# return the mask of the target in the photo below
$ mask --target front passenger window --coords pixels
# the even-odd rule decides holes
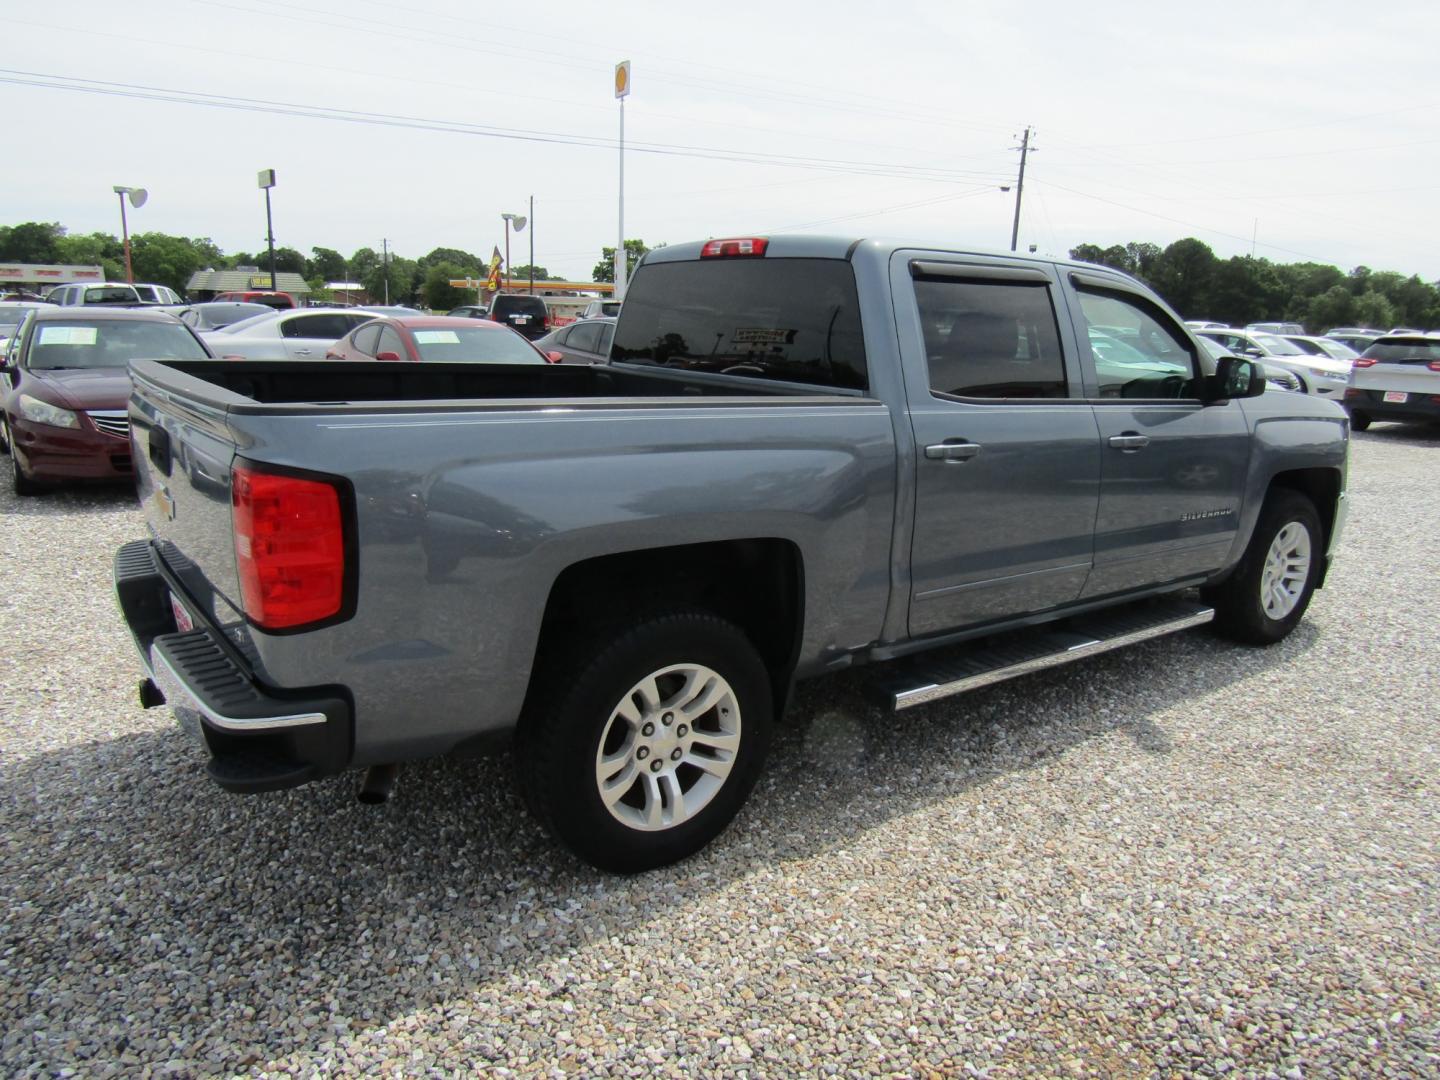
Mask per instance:
[[[1101,398],[1174,399],[1197,397],[1197,359],[1187,338],[1157,309],[1153,310],[1143,300],[1116,293],[1094,291],[1082,288],[1078,292]]]

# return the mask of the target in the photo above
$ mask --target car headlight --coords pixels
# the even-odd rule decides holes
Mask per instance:
[[[18,401],[20,416],[33,422],[52,426],[78,429],[80,425],[78,417],[75,413],[43,401],[26,394],[20,394]]]
[[[1341,374],[1329,372],[1317,372],[1318,377],[1330,381],[1344,383],[1348,382],[1348,374]]]

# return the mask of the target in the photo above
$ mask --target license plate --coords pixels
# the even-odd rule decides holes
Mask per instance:
[[[1397,403],[1405,403],[1407,399],[1407,392],[1385,391],[1383,397],[1384,402]]]
[[[512,316],[512,321],[518,324],[527,324],[530,320],[530,316],[526,315]]]
[[[173,592],[170,596],[170,602],[177,629],[181,632],[188,632],[194,629],[194,621]]]

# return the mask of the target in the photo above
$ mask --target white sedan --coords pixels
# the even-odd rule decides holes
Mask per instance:
[[[274,360],[323,360],[329,347],[358,326],[377,317],[377,312],[360,309],[314,309],[298,308],[266,312],[202,335],[216,355],[225,359]]]

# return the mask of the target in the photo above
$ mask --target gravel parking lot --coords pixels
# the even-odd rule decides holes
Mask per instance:
[[[1440,841],[1435,559],[1440,527],[1440,443],[1431,432],[1383,425],[1353,440],[1350,527],[1329,584],[1289,641],[1257,652],[1194,631],[893,717],[868,704],[860,674],[804,687],[759,788],[736,825],[697,859],[634,879],[598,875],[553,847],[515,804],[507,760],[433,762],[407,770],[390,805],[358,806],[353,775],[261,798],[224,795],[202,775],[203,753],[160,711],[135,704],[138,663],[110,596],[111,554],[144,529],[128,492],[62,492],[24,501],[0,492],[0,899],[0,1069],[7,1075],[440,1074],[852,1076],[1055,1075],[1434,1076],[1440,1069]]]

